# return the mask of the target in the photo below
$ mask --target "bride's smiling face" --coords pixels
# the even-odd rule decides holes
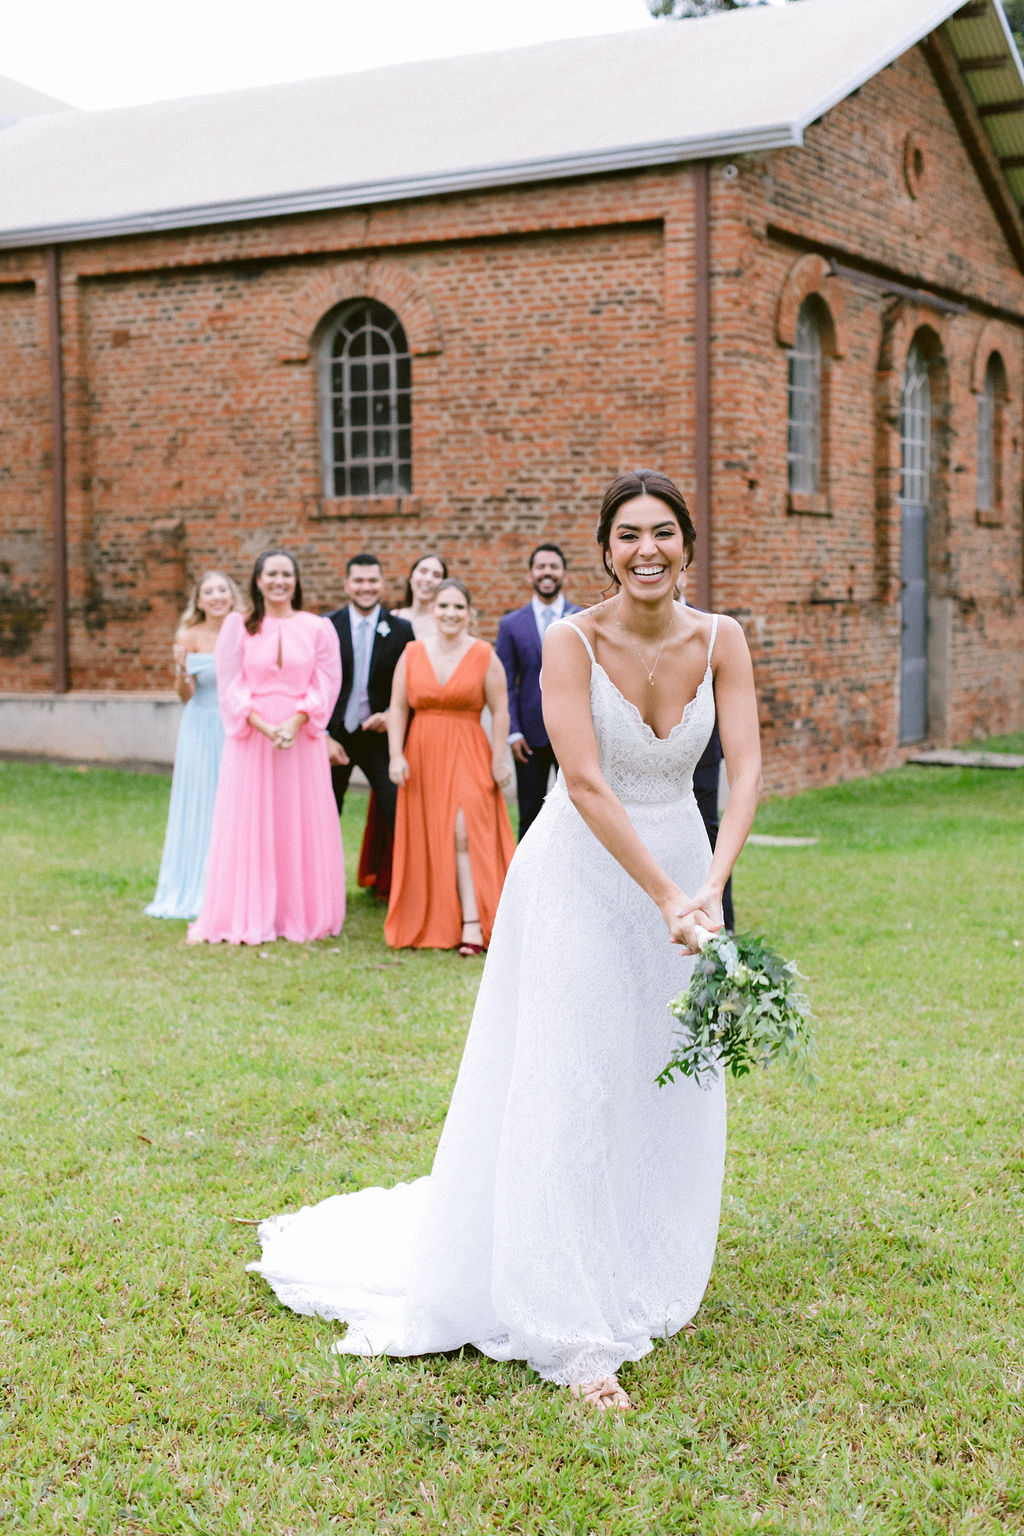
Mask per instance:
[[[686,559],[682,530],[671,508],[655,496],[644,494],[623,503],[616,513],[609,533],[608,558],[623,592],[633,597],[648,600],[672,594]]]

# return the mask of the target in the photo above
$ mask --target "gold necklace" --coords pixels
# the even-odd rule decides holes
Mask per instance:
[[[647,663],[642,653],[620,620],[616,620],[617,625],[629,644],[636,654],[648,676],[649,684],[653,689],[656,669],[665,646],[674,626],[675,611],[673,611],[667,628],[663,637],[652,667],[648,667]]]

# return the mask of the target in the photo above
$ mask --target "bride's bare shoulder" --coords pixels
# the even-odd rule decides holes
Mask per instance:
[[[568,616],[571,622],[583,631],[592,643],[601,634],[609,623],[613,603],[610,599]]]

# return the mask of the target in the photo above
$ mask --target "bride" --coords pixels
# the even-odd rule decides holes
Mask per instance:
[[[720,928],[722,890],[752,824],[761,770],[751,661],[738,623],[676,604],[675,585],[693,550],[695,534],[683,497],[667,476],[644,468],[617,478],[604,496],[597,536],[615,595],[591,610],[552,625],[543,643],[544,716],[561,771],[541,813],[519,846],[507,876],[460,1071],[431,1174],[412,1183],[337,1196],[261,1224],[262,1259],[252,1266],[293,1310],[348,1321],[340,1353],[413,1355],[473,1345],[496,1360],[519,1359],[601,1410],[631,1406],[615,1373],[693,1317],[707,1284],[717,1236],[725,1144],[724,1084],[699,1087],[689,1078],[658,1089],[654,1079],[669,1057],[673,1022],[666,1006],[687,984],[699,926]],[[731,789],[713,858],[692,791],[692,773],[712,730],[716,709]]]

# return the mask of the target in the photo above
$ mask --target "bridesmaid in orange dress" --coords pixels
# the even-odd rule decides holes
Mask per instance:
[[[440,584],[435,599],[436,636],[408,644],[394,675],[389,725],[390,778],[399,786],[392,885],[384,933],[390,947],[455,948],[465,957],[481,954],[487,946],[514,842],[502,789],[511,779],[506,756],[509,719],[505,673],[491,646],[469,634],[471,600],[463,583],[449,577]],[[479,719],[485,702],[492,714],[492,739],[489,743]],[[405,740],[410,710],[415,712]]]
[[[433,612],[434,599],[441,581],[448,576],[447,565],[439,555],[429,551],[419,556],[411,568],[406,584],[403,607],[391,610],[395,616],[407,619],[412,625],[416,639],[422,640],[436,635],[437,630]],[[372,890],[379,899],[387,901],[391,888],[393,853],[393,836],[390,828],[379,812],[375,795],[371,790],[358,866],[357,883],[362,888]]]

